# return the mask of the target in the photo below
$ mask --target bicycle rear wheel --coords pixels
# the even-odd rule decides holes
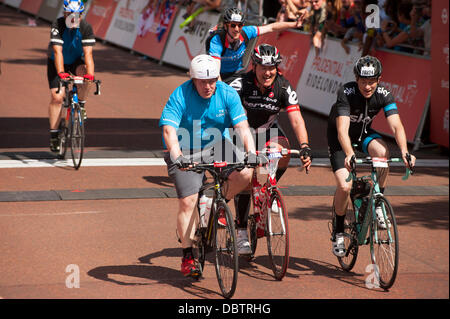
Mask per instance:
[[[57,158],[60,159],[65,159],[65,157],[67,150],[69,142],[70,134],[69,135],[70,130],[69,129],[65,124],[65,119],[62,118],[59,125],[59,137],[58,135],[59,141],[59,153],[57,154]]]
[[[267,246],[272,268],[274,275],[277,280],[282,280],[286,273],[289,260],[289,238],[288,215],[284,201],[280,192],[276,189],[271,192],[269,203],[266,214],[267,218],[266,223]],[[271,210],[271,209],[274,202],[276,202],[278,209],[277,213]]]
[[[224,297],[227,298],[231,298],[234,294],[237,285],[238,267],[238,254],[234,222],[231,212],[225,201],[222,200],[217,203],[214,214],[214,232],[215,266],[218,283]],[[219,217],[224,217],[226,221],[226,226],[219,222]]]
[[[389,201],[384,196],[380,196],[375,199],[376,207],[381,207],[383,212],[386,227],[381,227],[375,218],[372,222],[371,241],[371,254],[372,262],[378,267],[375,267],[375,274],[380,287],[384,289],[389,289],[393,285],[397,275],[399,259],[399,246],[397,225],[393,209]]]
[[[254,258],[257,246],[257,240],[258,240],[257,236],[257,232],[256,219],[254,214],[250,214],[248,217],[247,229],[248,231],[250,244],[251,252],[250,258]]]
[[[70,123],[71,121],[71,151],[73,163],[75,169],[79,169],[83,158],[85,136],[84,123],[79,107],[77,107],[71,112],[72,117]]]
[[[356,218],[355,214],[354,205],[350,199],[346,214],[344,222],[344,243],[346,251],[346,255],[343,257],[337,257],[339,263],[342,269],[346,271],[350,271],[354,266],[356,262],[358,253],[359,247],[357,240]],[[333,203],[332,217],[333,225],[333,236],[335,235],[334,233],[336,220],[336,216]]]

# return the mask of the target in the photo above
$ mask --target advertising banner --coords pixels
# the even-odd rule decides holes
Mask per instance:
[[[309,52],[310,40],[310,36],[296,31],[286,31],[284,32],[276,32],[268,33],[258,37],[257,45],[264,43],[276,46],[280,52],[282,59],[279,69],[282,73],[289,81],[293,88],[297,86],[299,80]]]
[[[449,1],[437,1],[433,0],[432,5],[432,48],[431,52],[432,60],[431,68],[432,76],[431,85],[432,89],[431,96],[430,119],[430,141],[449,148],[449,28]]]
[[[189,69],[190,62],[192,58],[199,54],[205,53],[205,41],[209,33],[209,29],[217,25],[219,18],[219,13],[204,12],[197,16],[191,25],[180,29],[179,26],[186,19],[182,17],[186,12],[185,8],[181,8],[178,12],[176,19],[171,30],[167,45],[162,58],[163,62]]]
[[[3,0],[4,3],[16,8],[19,8],[21,4],[22,0]]]
[[[144,7],[139,16],[137,36],[133,46],[133,50],[160,60],[171,28],[175,19],[177,10],[176,1],[174,0],[169,1],[165,1],[161,4],[157,1],[155,2],[151,1]]]
[[[50,22],[52,22],[58,18],[62,8],[63,2],[64,1],[56,0],[44,0],[39,10],[38,15],[41,18]]]
[[[405,129],[408,142],[414,142],[418,126],[421,119],[424,114],[424,109],[430,92],[431,78],[431,65],[430,60],[422,58],[398,54],[385,51],[376,51],[375,56],[383,63],[383,73],[381,79],[380,84],[384,86],[394,95],[395,99],[403,125]],[[381,111],[371,126],[376,130],[392,136],[392,132],[389,128],[384,116]]]
[[[37,14],[39,11],[40,7],[42,4],[43,0],[22,0],[22,2],[20,6],[20,9],[26,12],[33,14]]]
[[[117,1],[113,0],[93,0],[88,13],[86,17],[86,21],[90,23],[93,29],[93,31],[96,37],[101,39],[105,39],[107,31],[109,27],[115,11],[117,6]]]
[[[332,105],[336,99],[336,94],[339,88],[347,82],[354,80],[353,69],[354,64],[361,54],[356,45],[350,45],[350,52],[348,55],[341,46],[339,41],[327,38],[324,49],[317,56],[315,49],[311,46],[296,90],[299,97],[299,101],[300,105],[306,108],[323,114],[328,115]],[[283,52],[284,48],[280,47],[280,51]]]
[[[143,10],[148,4],[149,0],[119,0],[111,22],[106,35],[105,39],[112,43],[131,49],[135,41],[138,31],[139,20]]]

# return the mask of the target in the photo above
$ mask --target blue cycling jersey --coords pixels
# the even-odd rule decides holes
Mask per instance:
[[[216,90],[211,98],[205,99],[200,96],[195,88],[193,81],[189,80],[177,88],[171,95],[163,110],[159,123],[160,127],[167,125],[171,126],[177,129],[178,139],[181,149],[185,150],[200,149],[210,146],[218,142],[218,139],[222,140],[229,137],[228,128],[234,126],[247,118],[238,94],[235,90],[223,82],[217,81],[216,86]],[[163,137],[164,148],[166,148],[165,142]]]
[[[220,35],[215,35],[211,40],[210,44],[209,55],[213,56],[217,58],[221,59],[221,67],[220,74],[229,73],[233,73],[238,71],[242,69],[243,67],[242,59],[245,53],[246,45],[242,36],[240,40],[241,43],[237,50],[233,50],[226,39],[225,44],[225,51],[222,56],[223,49],[223,45],[220,38]],[[242,28],[242,32],[245,32],[249,40],[255,38],[259,35],[259,31],[258,27],[254,26],[245,26]]]
[[[95,37],[91,25],[84,20],[81,20],[79,28],[67,28],[64,17],[61,17],[52,24],[51,31],[51,37],[48,50],[48,57],[54,61],[54,52],[52,46],[57,45],[62,46],[64,60],[64,64],[68,65],[72,64],[77,60],[84,56],[83,49],[84,46],[93,46],[95,43]]]

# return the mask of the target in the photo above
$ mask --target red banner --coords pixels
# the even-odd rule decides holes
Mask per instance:
[[[105,39],[107,31],[109,27],[115,11],[117,6],[117,1],[113,0],[93,0],[93,2],[86,17],[86,21],[90,23],[92,26],[95,36],[101,39]]]
[[[136,39],[133,46],[133,50],[157,59],[161,59],[162,55],[168,36],[168,34],[172,26],[176,16],[178,9],[173,1],[167,1],[160,7],[158,2],[155,2],[150,1],[140,14]]]
[[[308,55],[310,44],[310,36],[293,31],[285,31],[283,32],[274,32],[262,35],[258,39],[258,44],[267,43],[276,46],[279,50],[283,60],[279,67],[284,76],[288,79],[292,87],[296,88],[303,70],[304,65]]]
[[[449,1],[436,1],[432,0],[432,48],[431,52],[432,58],[432,81],[431,79],[432,90],[430,112],[430,141],[449,148],[449,28],[448,24],[449,20]]]
[[[26,12],[33,14],[37,14],[43,1],[44,0],[22,0],[20,7],[20,9]]]
[[[382,51],[376,51],[375,56],[383,63],[383,73],[381,77],[381,85],[385,86],[394,96],[406,134],[408,142],[414,142],[419,123],[423,115],[425,106],[430,92],[431,78],[431,61],[427,59]],[[374,119],[372,127],[381,132],[392,136],[392,132],[388,126],[386,119],[381,114]]]

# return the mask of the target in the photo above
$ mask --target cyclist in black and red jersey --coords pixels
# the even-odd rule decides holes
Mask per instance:
[[[95,43],[95,39],[91,25],[84,20],[82,16],[85,9],[82,0],[64,0],[64,16],[59,18],[52,24],[51,31],[51,37],[48,49],[47,72],[48,81],[51,92],[51,100],[49,106],[50,142],[50,149],[53,153],[59,151],[58,129],[60,120],[61,108],[65,92],[63,87],[59,94],[56,93],[58,89],[59,79],[64,79],[69,77],[71,73],[75,75],[82,76],[87,80],[94,81],[94,71],[93,46]],[[79,100],[83,115],[85,118],[85,113],[84,109],[85,99],[88,93],[88,84],[79,85]]]
[[[287,111],[289,120],[303,152],[301,157],[304,167],[309,170],[311,163],[310,150],[308,142],[308,136],[304,120],[301,114],[296,91],[291,86],[288,80],[279,72],[278,67],[282,60],[281,56],[277,48],[268,44],[260,44],[254,50],[252,57],[252,70],[235,79],[230,85],[237,90],[241,98],[242,103],[246,111],[250,127],[255,130],[257,147],[260,150],[265,147],[267,142],[271,140],[271,146],[278,147],[286,147],[286,136],[277,121],[279,114],[282,110]],[[238,236],[237,242],[239,254],[251,254],[247,231],[247,223],[250,200],[250,194],[239,194],[235,199],[237,212]],[[290,158],[284,158],[280,160],[275,179],[279,180],[287,168]]]
[[[351,166],[351,159],[355,154],[352,144],[357,144],[356,149],[373,157],[389,157],[388,147],[377,132],[371,128],[372,121],[382,109],[400,149],[404,163],[408,167],[408,151],[406,134],[392,93],[379,84],[382,71],[382,64],[377,58],[370,56],[364,56],[357,61],[354,67],[356,81],[347,83],[337,92],[337,99],[330,112],[327,131],[329,156],[337,185],[334,197],[334,205],[337,223],[332,245],[332,251],[337,257],[345,256],[344,233],[344,223],[352,182],[346,182]],[[389,168],[377,168],[380,186],[382,193],[385,187]],[[378,223],[380,228],[385,228],[389,222],[385,221],[380,207],[376,209]],[[415,165],[415,157],[411,154],[411,166]]]

